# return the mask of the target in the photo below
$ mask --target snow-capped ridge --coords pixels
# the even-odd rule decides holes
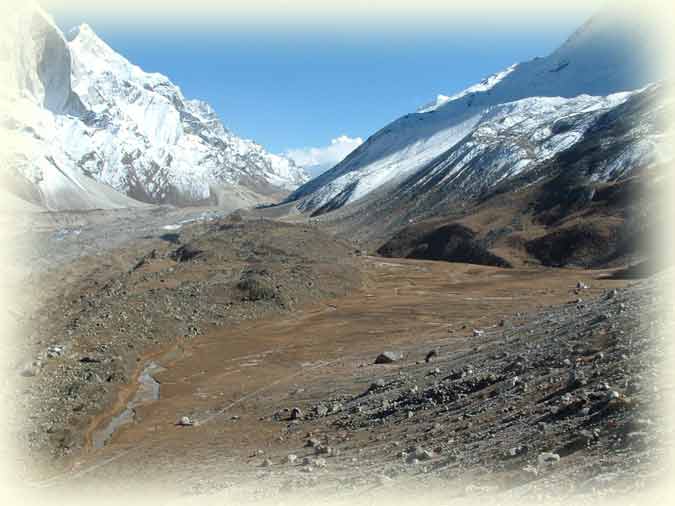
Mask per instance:
[[[236,198],[238,205],[251,205],[267,196],[293,189],[309,177],[289,159],[269,153],[254,141],[240,138],[225,128],[212,107],[203,101],[186,99],[178,86],[162,74],[145,72],[115,51],[86,23],[70,31],[67,39],[43,11],[24,6],[10,21],[8,45],[19,56],[17,65],[5,74],[17,84],[13,101],[21,100],[22,107],[12,106],[13,118],[3,118],[2,124],[11,126],[6,134],[14,147],[8,168],[32,186],[31,198],[51,209],[96,207],[97,197],[102,207],[129,205],[130,200],[121,195],[117,198],[97,183],[103,183],[123,194],[145,202],[181,204],[221,198]],[[25,37],[25,26],[30,26],[30,37]]]
[[[394,121],[374,134],[344,160],[318,178],[298,188],[287,200],[298,200],[300,208],[307,211],[332,210],[351,203],[384,186],[392,186],[419,170],[467,138],[489,130],[486,119],[503,105],[524,100],[520,113],[523,127],[532,122],[544,128],[547,118],[539,114],[539,106],[550,98],[560,102],[572,114],[585,111],[574,111],[569,107],[602,108],[606,97],[618,93],[640,89],[661,77],[645,64],[650,46],[649,31],[641,22],[625,23],[625,17],[601,13],[592,18],[547,57],[537,57],[525,62],[512,65],[451,96],[439,95],[435,101]],[[503,153],[504,160],[519,164],[515,169],[504,169],[512,174],[525,169],[526,160]],[[556,149],[573,142],[574,136],[569,134],[565,143],[558,143]],[[503,115],[500,120],[507,124],[515,119]]]
[[[451,99],[451,97],[442,94],[438,94],[435,100],[424,105],[418,108],[416,112],[421,113],[430,112],[435,110]]]
[[[450,101],[456,100],[471,94],[482,92],[487,92],[493,88],[516,69],[519,64],[515,63],[503,70],[490,75],[479,82],[451,96],[444,100],[442,105]]]
[[[484,92],[491,89],[517,68],[518,64],[516,63],[503,70],[490,75],[479,82],[453,95],[449,96],[441,94],[438,94],[435,101],[429,103],[417,109],[416,113],[425,113],[434,111],[451,101],[464,97],[473,93]]]

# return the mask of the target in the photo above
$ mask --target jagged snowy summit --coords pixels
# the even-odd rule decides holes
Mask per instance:
[[[308,180],[307,174],[290,159],[270,153],[253,141],[240,138],[225,128],[214,110],[206,102],[185,99],[179,87],[162,74],[145,72],[112,49],[86,24],[76,27],[65,36],[44,11],[30,2],[18,9],[5,23],[4,35],[15,57],[9,70],[15,85],[10,107],[3,107],[4,124],[15,148],[8,155],[8,171],[14,180],[14,189],[21,197],[50,209],[75,209],[118,207],[139,204],[133,200],[154,203],[193,203],[208,199],[233,208],[271,200]],[[26,26],[31,36],[26,38]]]

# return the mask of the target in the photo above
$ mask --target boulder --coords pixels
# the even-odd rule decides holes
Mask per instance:
[[[404,357],[401,352],[386,351],[377,356],[374,363],[377,364],[386,364],[395,362],[400,360]]]

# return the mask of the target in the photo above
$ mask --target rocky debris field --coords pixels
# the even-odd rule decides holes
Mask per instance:
[[[28,213],[0,213],[0,229],[4,239],[12,244],[16,258],[13,266],[24,276],[38,276],[58,270],[83,257],[106,257],[111,249],[128,248],[131,243],[139,246],[144,243],[150,244],[163,233],[179,231],[195,223],[202,223],[225,218],[229,213],[222,209],[210,207],[195,207],[179,208],[168,206],[146,206],[148,207],[104,210]]]
[[[585,494],[594,496],[641,491],[656,483],[668,473],[659,467],[672,448],[672,435],[664,424],[663,409],[672,391],[672,376],[666,373],[662,361],[668,346],[653,281],[642,281],[626,289],[607,291],[597,300],[582,300],[584,285],[580,283],[580,298],[534,315],[517,315],[514,319],[474,334],[474,347],[461,353],[448,353],[445,345],[405,350],[406,359],[392,360],[372,356],[378,375],[358,395],[340,395],[311,406],[290,406],[270,415],[301,448],[291,454],[260,457],[261,476],[280,484],[280,491],[296,491],[321,484],[331,490],[358,490],[397,484],[408,490],[441,484],[447,491],[446,498],[496,493],[512,494]]]
[[[151,240],[128,244],[122,249],[114,249],[93,259],[86,256],[38,280],[47,286],[19,318],[20,356],[16,365],[18,409],[17,418],[19,446],[35,455],[68,456],[84,445],[87,427],[138,375],[144,357],[163,346],[177,346],[210,328],[231,326],[243,321],[289,311],[301,304],[346,294],[361,283],[360,274],[352,264],[354,253],[350,246],[312,228],[261,220],[248,222],[235,215],[229,218],[201,221],[168,231]]]
[[[111,476],[147,474],[190,495],[222,497],[245,485],[254,498],[367,498],[384,490],[415,496],[442,489],[444,501],[494,493],[512,497],[531,495],[566,500],[571,494],[595,497],[647,490],[669,472],[664,462],[674,443],[662,410],[672,395],[673,376],[664,366],[669,334],[658,287],[665,277],[620,282],[610,271],[575,278],[571,271],[500,269],[454,264],[363,257],[350,243],[336,240],[312,226],[215,215],[176,225],[164,225],[143,237],[120,243],[126,233],[116,234],[97,255],[76,254],[72,238],[63,239],[69,247],[53,252],[54,266],[32,281],[16,301],[20,353],[13,367],[17,408],[9,414],[12,433],[31,468],[43,461],[49,471],[62,466],[114,486]],[[117,422],[133,421],[107,445]],[[203,356],[210,350],[227,350],[228,358]],[[370,326],[377,315],[398,323]],[[157,381],[169,380],[160,397]],[[247,324],[261,335],[246,336]],[[294,322],[309,322],[309,328],[292,327]]]

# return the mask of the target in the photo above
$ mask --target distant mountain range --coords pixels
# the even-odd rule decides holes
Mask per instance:
[[[667,126],[675,111],[672,75],[650,64],[660,52],[649,21],[639,16],[628,18],[618,6],[614,5],[590,19],[550,55],[511,66],[458,93],[438,95],[436,99],[380,129],[333,168],[297,188],[274,214],[301,212],[340,236],[359,242],[364,250],[389,256],[508,266],[548,265],[599,268],[651,261],[647,239],[661,220],[658,208],[665,201],[661,181],[668,176],[667,166],[675,157],[675,134]]]
[[[270,153],[253,141],[240,138],[225,128],[212,108],[206,102],[186,99],[178,87],[162,74],[145,72],[114,51],[86,25],[79,26],[65,36],[46,13],[33,3],[17,8],[3,23],[4,71],[7,82],[2,95],[1,122],[9,147],[2,179],[15,195],[50,210],[123,207],[149,203],[189,204],[207,202],[235,208],[277,199],[308,180],[309,176],[290,159]]]
[[[654,86],[648,86],[661,78],[648,64],[653,58],[649,29],[636,19],[628,23],[620,13],[606,11],[595,16],[580,28],[561,46],[548,56],[513,65],[452,96],[438,95],[436,100],[382,128],[333,168],[295,190],[287,200],[303,211],[317,216],[369,198],[387,199],[404,191],[417,200],[430,192],[459,195],[463,198],[475,197],[501,184],[535,170],[545,161],[581,142],[590,132],[602,127],[599,121],[607,114],[654,92]],[[660,141],[659,129],[650,124],[634,131],[635,135],[622,151],[613,153],[588,175],[594,181],[611,181],[627,176],[633,168],[672,156],[669,147]]]
[[[673,158],[672,139],[664,133],[662,117],[669,100],[664,77],[647,64],[655,52],[649,30],[638,18],[627,21],[620,11],[608,9],[590,19],[549,56],[515,64],[458,93],[444,95],[380,129],[335,166],[311,180],[306,172],[289,158],[268,153],[259,145],[228,132],[208,103],[184,98],[179,88],[162,74],[145,72],[114,51],[85,24],[64,35],[45,12],[30,2],[4,18],[1,70],[9,86],[2,87],[0,121],[7,144],[2,180],[14,195],[49,210],[127,207],[145,203],[214,204],[231,209],[286,199],[286,204],[306,214],[363,224],[362,229],[384,235],[415,221],[448,214],[504,188],[516,191],[573,169],[575,175],[597,184],[623,181],[637,170],[662,164]],[[585,163],[572,162],[570,153],[577,153]],[[592,144],[594,155],[582,151]]]

